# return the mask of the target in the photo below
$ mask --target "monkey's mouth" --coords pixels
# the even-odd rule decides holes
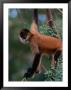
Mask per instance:
[[[23,39],[19,36],[17,37],[19,37],[19,41],[22,43],[25,43],[26,41],[27,40]]]
[[[22,39],[19,35],[18,38],[19,36],[19,41],[24,44],[27,43],[28,43],[28,39],[26,38],[27,39]]]

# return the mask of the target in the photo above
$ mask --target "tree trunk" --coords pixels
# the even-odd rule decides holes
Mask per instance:
[[[47,9],[47,24],[53,29],[54,27],[57,33],[56,37],[60,38],[59,32],[57,30],[53,20],[51,9]]]
[[[36,9],[34,9],[34,13],[33,18],[35,21],[38,27],[38,10]]]
[[[51,11],[51,9],[47,9],[47,23],[52,29],[54,24],[53,23],[53,19]]]

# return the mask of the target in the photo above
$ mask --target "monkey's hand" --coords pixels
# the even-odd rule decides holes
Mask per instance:
[[[34,73],[32,72],[32,68],[29,68],[25,74],[24,75],[25,78],[28,79],[26,78],[31,78],[32,77]]]

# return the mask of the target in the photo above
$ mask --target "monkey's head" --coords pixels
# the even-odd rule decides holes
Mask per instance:
[[[19,38],[22,43],[27,43],[28,42],[31,35],[31,32],[27,29],[21,29],[19,33]]]

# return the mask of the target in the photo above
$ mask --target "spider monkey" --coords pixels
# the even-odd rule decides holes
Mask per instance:
[[[34,74],[35,73],[39,71],[39,68],[41,63],[41,59],[40,59],[42,55],[42,54],[46,54],[51,55],[51,65],[53,65],[54,66],[57,61],[57,60],[61,53],[62,49],[62,41],[59,39],[58,38],[46,35],[44,35],[38,32],[37,30],[37,26],[35,22],[33,20],[32,26],[31,24],[31,29],[30,30],[26,29],[25,28],[20,30],[19,34],[19,38],[22,43],[29,42],[30,45],[32,49],[32,53],[33,52],[35,56],[34,55],[34,60],[31,68],[28,69],[24,76],[27,78],[29,78],[33,76]]]

